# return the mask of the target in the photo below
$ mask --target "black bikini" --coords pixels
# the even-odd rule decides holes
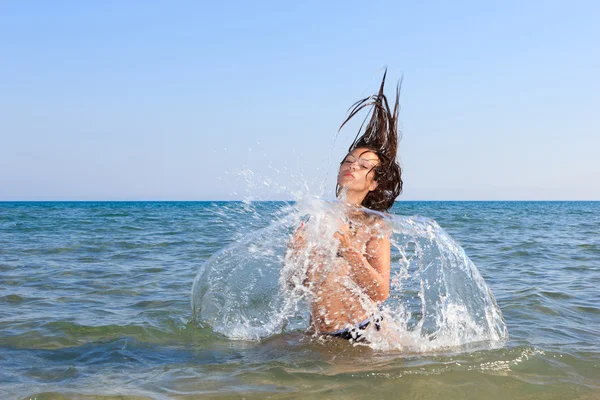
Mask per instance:
[[[347,340],[351,340],[358,341],[364,339],[360,331],[364,331],[369,325],[374,317],[370,317],[356,326],[348,328],[341,329],[327,334],[328,336],[337,337]],[[384,319],[380,316],[374,318],[374,326],[377,331],[381,330],[380,322]]]

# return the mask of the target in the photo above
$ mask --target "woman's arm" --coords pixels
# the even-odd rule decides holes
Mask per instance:
[[[366,257],[358,250],[352,247],[351,243],[347,235],[338,231],[334,236],[340,241],[339,251],[341,256],[350,264],[350,276],[375,302],[383,302],[389,296],[390,276],[390,240],[386,237],[374,237],[367,242],[366,249]]]
[[[293,252],[293,254],[296,254],[306,246],[306,241],[304,237],[304,227],[306,223],[302,222],[295,232],[293,236],[287,244],[287,248]]]
[[[294,263],[292,273],[287,279],[287,283],[290,288],[299,285],[306,287],[309,286],[310,282],[315,279],[314,272],[316,266],[321,264],[320,258],[314,248],[314,244],[309,246],[305,237],[305,229],[306,223],[303,221],[287,244],[288,249],[285,257],[290,262]]]

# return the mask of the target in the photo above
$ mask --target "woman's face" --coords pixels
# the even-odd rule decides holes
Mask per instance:
[[[374,179],[374,168],[380,161],[378,156],[373,152],[365,148],[356,148],[349,153],[341,163],[337,179],[337,184],[348,192],[354,192],[366,195],[377,187],[377,183]]]

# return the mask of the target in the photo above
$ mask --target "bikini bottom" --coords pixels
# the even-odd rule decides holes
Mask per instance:
[[[373,322],[374,326],[377,331],[380,331],[381,327],[380,323],[384,318],[380,316],[375,317],[371,316],[356,326],[338,330],[330,333],[326,333],[328,336],[341,338],[347,340],[353,340],[355,341],[364,340],[364,338],[361,331],[363,331]]]

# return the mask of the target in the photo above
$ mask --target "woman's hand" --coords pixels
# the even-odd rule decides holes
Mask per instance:
[[[306,247],[306,240],[304,237],[304,230],[305,224],[306,223],[302,222],[301,226],[297,229],[293,237],[287,244],[288,249],[292,250],[295,254],[296,253],[300,250]]]
[[[352,248],[351,242],[348,236],[348,234],[342,231],[337,231],[339,232],[334,233],[334,238],[335,238],[339,241],[338,252],[342,255],[343,255],[349,250]]]
[[[338,255],[344,258],[350,267],[351,278],[370,296],[372,300],[379,303],[385,301],[389,295],[390,267],[390,243],[388,238],[373,238],[367,242],[365,255],[360,251],[353,247],[350,238],[350,230],[343,227],[333,235],[339,242],[338,251]]]

